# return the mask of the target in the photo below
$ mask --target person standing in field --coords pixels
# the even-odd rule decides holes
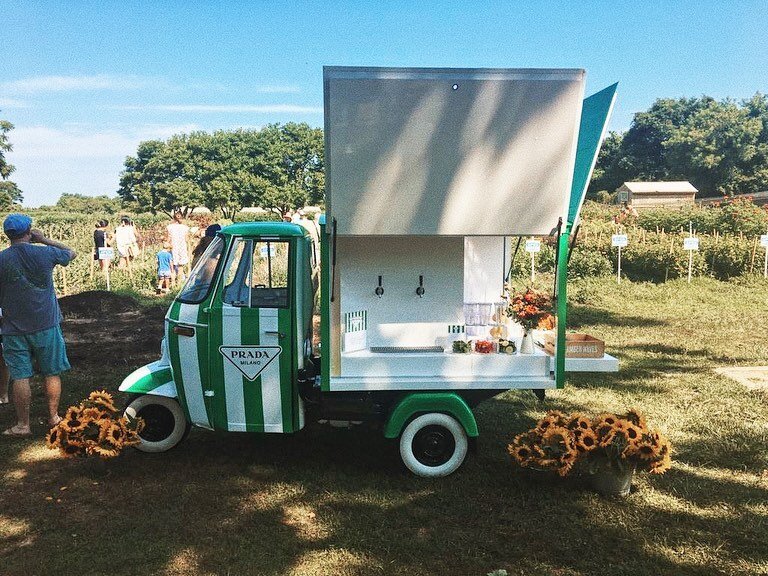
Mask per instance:
[[[158,284],[156,290],[156,295],[164,294],[169,292],[173,277],[172,258],[172,254],[170,248],[170,244],[166,242],[156,256],[157,260],[157,266]]]
[[[128,268],[129,274],[131,273],[131,261],[136,256],[136,252],[138,245],[134,228],[130,222],[130,218],[123,216],[119,226],[115,229],[114,238],[119,260],[118,261],[118,268]]]
[[[182,222],[183,216],[180,211],[176,211],[174,215],[174,221],[167,226],[167,240],[171,246],[172,259],[175,285],[182,285],[186,278],[185,271],[190,262],[188,251],[188,243],[189,227]]]
[[[29,436],[31,432],[29,415],[31,395],[30,380],[34,372],[32,360],[36,360],[45,381],[49,425],[54,426],[61,420],[58,411],[61,390],[60,374],[70,368],[60,324],[62,318],[53,284],[53,270],[56,265],[68,265],[76,256],[76,252],[67,246],[45,237],[41,231],[32,228],[32,218],[22,214],[10,214],[4,221],[4,231],[11,242],[10,247],[0,252],[0,308],[2,308],[3,356],[8,366],[13,385],[13,399],[18,423],[3,432],[3,436]]]
[[[111,237],[107,229],[110,221],[103,219],[97,222],[93,235],[94,241],[94,253],[93,257],[94,261],[98,262],[101,270],[104,275],[107,274],[110,264],[110,259],[99,259],[99,248],[104,248],[111,245]]]

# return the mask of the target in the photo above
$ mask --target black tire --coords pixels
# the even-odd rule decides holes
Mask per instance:
[[[409,423],[403,431],[400,440],[400,452],[401,458],[406,467],[417,476],[428,477],[441,477],[449,475],[458,469],[465,459],[468,448],[468,441],[466,433],[463,427],[456,419],[449,415],[441,413],[427,413],[417,417]]]
[[[172,398],[148,394],[146,395],[138,395],[131,398],[124,412],[126,416],[144,418],[145,426],[140,435],[141,443],[135,447],[141,451],[151,453],[165,452],[175,447],[187,436],[191,428],[178,401]]]

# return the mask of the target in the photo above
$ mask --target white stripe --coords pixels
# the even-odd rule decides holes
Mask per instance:
[[[242,373],[229,361],[223,360],[223,372],[225,387],[228,430],[241,432],[246,431],[246,421]],[[242,346],[241,327],[241,308],[237,307],[224,305],[222,312],[223,319],[222,346]],[[216,346],[216,353],[220,353]]]
[[[210,428],[210,424],[205,406],[199,364],[197,342],[198,330],[195,330],[194,337],[178,336],[179,362],[186,401],[192,423],[199,426]],[[198,305],[180,304],[179,321],[193,323],[197,322]]]
[[[280,386],[280,361],[283,359],[279,358],[269,364],[260,375],[261,383],[263,413],[265,432],[283,432],[281,391]],[[265,334],[265,331],[278,332],[278,313],[276,309],[270,309],[260,308],[259,313],[259,344],[266,346],[283,346],[275,334]]]

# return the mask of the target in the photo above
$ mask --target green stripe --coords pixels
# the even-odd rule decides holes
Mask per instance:
[[[566,286],[567,284],[567,264],[569,237],[571,229],[571,223],[566,224],[566,231],[560,235],[559,242],[559,249],[557,267],[557,343],[555,363],[555,379],[557,388],[563,388],[565,383],[565,362],[566,340],[566,322],[567,300]]]
[[[216,307],[211,309],[209,315],[209,336],[207,357],[208,361],[207,371],[209,389],[214,392],[214,396],[205,398],[207,411],[215,429],[227,430],[226,401],[224,383],[224,369],[223,364],[224,360],[218,348],[222,343],[223,324],[222,309],[218,301]]]
[[[180,364],[180,358],[178,340],[179,336],[173,332],[174,323],[168,322],[166,335],[172,371],[177,390],[179,402],[183,409],[187,420],[191,421],[185,393],[184,386]],[[168,316],[173,320],[178,320],[181,303],[174,301],[170,308]]]
[[[251,432],[264,432],[263,404],[261,391],[263,385],[261,375],[254,381],[250,381],[243,376],[240,384],[243,388],[244,407],[246,420],[246,431]],[[241,344],[246,345],[259,345],[259,308],[242,308],[241,313]]]
[[[298,422],[294,420],[295,416],[293,390],[293,379],[292,375],[296,357],[296,352],[294,342],[294,330],[295,316],[292,312],[292,308],[278,310],[278,331],[286,335],[282,342],[283,350],[279,359],[279,370],[281,397],[281,407],[283,428],[283,432],[294,432],[298,427]]]
[[[210,378],[208,364],[209,331],[211,327],[205,328],[198,326],[195,329],[196,334],[197,358],[204,403],[208,420],[210,425],[215,426],[212,416],[211,406],[214,402],[215,398],[211,398],[205,395],[205,391],[211,389],[209,384]],[[208,326],[210,318],[210,314],[203,311],[207,308],[205,303],[201,303],[198,307],[198,310],[196,322],[200,325]]]

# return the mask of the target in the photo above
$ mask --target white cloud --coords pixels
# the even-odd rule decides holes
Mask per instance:
[[[13,108],[27,108],[28,104],[25,102],[19,100],[7,98],[0,98],[0,109]]]
[[[301,88],[294,86],[262,86],[256,88],[256,92],[269,94],[282,93],[299,93]]]
[[[150,139],[165,139],[174,134],[191,132],[200,128],[194,124],[182,125],[149,125],[123,130],[86,131],[80,126],[63,130],[43,126],[17,127],[14,131],[14,145],[13,160],[17,165],[26,160],[43,160],[57,158],[121,158],[135,154],[139,142]]]
[[[114,109],[125,110],[146,110],[168,112],[222,113],[267,113],[271,114],[278,113],[312,114],[319,114],[323,113],[323,108],[315,106],[301,106],[289,104],[247,105],[217,105],[195,104],[175,104],[173,105],[125,105],[110,107]]]
[[[101,74],[103,75],[63,76],[40,76],[5,82],[0,84],[0,89],[14,93],[29,93],[52,92],[111,90],[134,90],[158,85],[159,80],[139,77],[140,76],[118,76]]]

